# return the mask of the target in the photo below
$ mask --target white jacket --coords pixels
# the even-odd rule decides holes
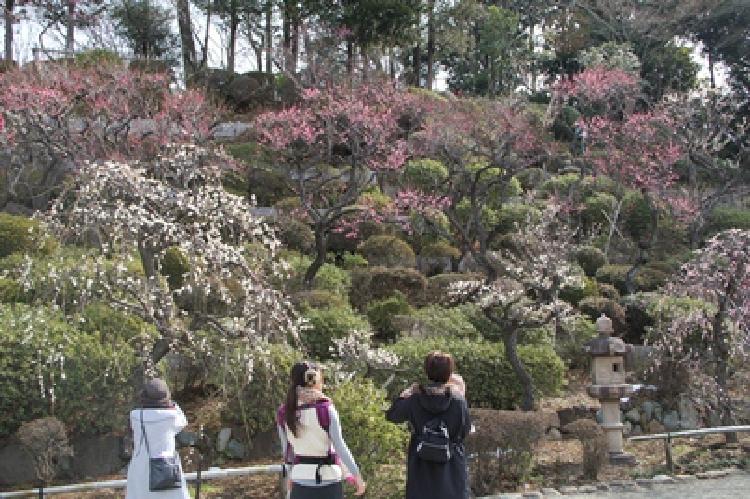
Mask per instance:
[[[149,456],[147,452],[145,442],[142,438],[140,421],[141,409],[134,409],[130,414],[130,423],[133,433],[134,451],[128,468],[127,479],[126,499],[190,499],[184,477],[180,488],[156,492],[149,492]],[[150,449],[150,457],[164,457],[174,455],[175,451],[175,435],[181,431],[187,424],[186,418],[180,407],[176,406],[172,409],[143,409],[143,421]]]

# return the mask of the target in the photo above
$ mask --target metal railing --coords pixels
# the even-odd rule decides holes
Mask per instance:
[[[231,477],[244,476],[258,474],[281,474],[282,470],[282,465],[268,465],[264,466],[253,466],[240,468],[212,469],[201,472],[201,480],[219,479]],[[80,492],[104,489],[121,489],[126,487],[127,479],[112,480],[48,487],[43,488],[44,495]],[[27,490],[8,492],[0,492],[0,498],[27,497],[39,496],[40,493],[38,489]],[[193,482],[197,480],[197,472],[183,474],[187,482]]]
[[[674,473],[674,463],[672,453],[671,443],[674,438],[700,436],[714,434],[720,434],[746,432],[750,431],[750,425],[742,426],[729,426],[670,432],[647,435],[643,435],[628,437],[628,441],[664,440],[665,446],[665,455],[666,465],[670,473]]]

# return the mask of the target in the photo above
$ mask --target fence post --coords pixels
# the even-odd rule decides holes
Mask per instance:
[[[663,441],[665,441],[666,464],[669,474],[674,474],[674,464],[672,455],[671,442],[671,434],[667,431],[667,438]]]

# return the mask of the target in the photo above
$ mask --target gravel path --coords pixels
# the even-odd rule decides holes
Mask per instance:
[[[703,499],[750,498],[750,473],[738,472],[722,478],[702,480],[695,479],[673,484],[654,485],[650,488],[642,487],[637,491],[628,492],[622,491],[558,496],[573,499],[590,499],[594,498],[611,499],[617,498],[630,499],[652,498],[659,499]]]

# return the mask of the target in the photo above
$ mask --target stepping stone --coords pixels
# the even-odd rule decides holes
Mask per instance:
[[[637,485],[643,487],[650,488],[654,485],[653,484],[652,480],[648,478],[639,478],[641,479],[636,479],[636,483]]]
[[[603,491],[605,492],[610,490],[610,488],[608,484],[604,483],[600,483],[596,484],[597,491]]]
[[[566,495],[571,495],[576,494],[579,492],[578,487],[572,486],[562,486],[559,491],[563,494]]]
[[[562,495],[560,492],[553,488],[543,488],[541,493],[545,496],[558,496]]]
[[[588,493],[596,493],[598,490],[596,486],[594,485],[583,485],[578,488],[579,493],[587,494]]]
[[[656,475],[650,480],[654,484],[668,484],[675,483],[675,479],[670,476],[666,475]]]
[[[674,479],[678,481],[686,481],[695,480],[697,477],[695,475],[683,474],[679,474],[681,475],[676,475],[675,474]]]
[[[531,492],[527,492],[523,493],[522,497],[525,499],[538,499],[543,497],[542,493],[538,491],[529,491]]]

